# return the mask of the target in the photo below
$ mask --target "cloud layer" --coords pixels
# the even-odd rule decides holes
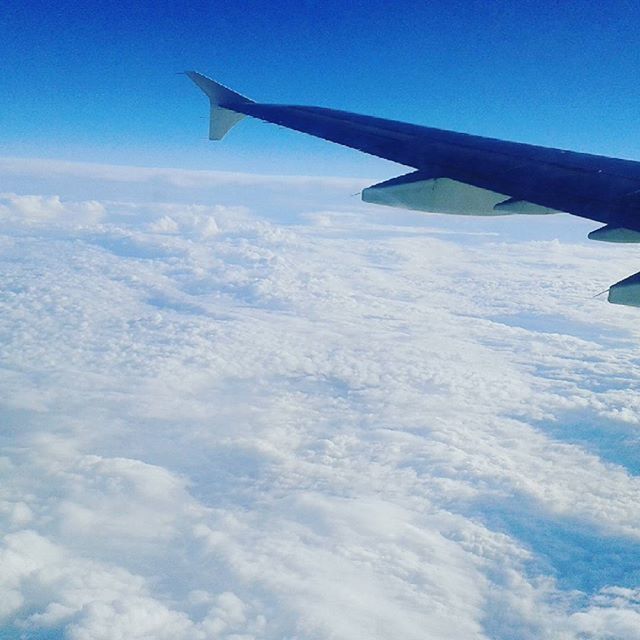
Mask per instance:
[[[58,191],[44,191],[48,167],[6,159],[0,163],[7,191],[0,195],[0,306],[0,415],[3,427],[0,494],[0,616],[7,633],[78,640],[129,638],[498,638],[640,638],[640,467],[637,310],[610,306],[591,296],[634,270],[631,250],[567,240],[582,223],[561,216],[553,221],[463,221],[371,208],[347,198],[355,185],[344,181],[233,176],[181,172],[178,183],[169,169],[128,172],[115,168],[65,164]]]

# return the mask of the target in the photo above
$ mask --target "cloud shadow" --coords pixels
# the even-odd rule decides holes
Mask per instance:
[[[529,572],[535,575],[549,575],[555,578],[559,587],[564,590],[576,590],[591,595],[605,587],[613,585],[635,589],[640,581],[640,543],[625,538],[607,535],[587,523],[547,513],[536,503],[521,495],[506,501],[475,503],[471,516],[479,520],[490,529],[504,533],[516,539],[533,553],[532,559],[527,563]]]

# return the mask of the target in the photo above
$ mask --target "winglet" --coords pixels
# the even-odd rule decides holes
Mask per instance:
[[[233,105],[240,103],[252,103],[253,101],[195,71],[186,71],[185,73],[210,99],[210,118],[209,139],[214,140],[221,140],[232,127],[245,116],[233,110]]]

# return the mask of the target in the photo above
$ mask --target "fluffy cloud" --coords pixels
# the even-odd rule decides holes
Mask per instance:
[[[98,222],[105,212],[104,205],[96,201],[74,202],[67,202],[63,204],[59,196],[19,195],[12,193],[0,193],[0,218],[4,223],[11,222],[22,224],[43,223],[54,220],[59,223],[80,223],[84,225]]]
[[[8,191],[1,199],[0,412],[5,429],[1,490],[0,614],[7,633],[53,633],[73,639],[132,638],[390,638],[636,638],[640,539],[639,420],[636,310],[610,306],[590,296],[634,270],[631,251],[576,242],[575,221],[526,221],[527,233],[548,239],[525,240],[519,220],[464,221],[378,209],[345,200],[349,186],[340,181],[254,177],[60,164],[61,195],[23,191],[25,175],[36,184],[45,167],[7,159],[0,163]],[[85,174],[101,198],[84,197],[74,182]],[[294,190],[288,211],[279,207],[284,186]],[[214,177],[221,199],[200,187]],[[149,182],[167,198],[147,199]]]

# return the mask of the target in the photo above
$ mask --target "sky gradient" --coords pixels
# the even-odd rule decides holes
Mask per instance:
[[[0,22],[0,68],[5,99],[0,106],[4,155],[63,157],[67,159],[270,172],[363,175],[388,169],[385,163],[261,123],[245,122],[221,145],[206,142],[206,99],[178,71],[195,68],[260,101],[321,105],[495,137],[627,157],[640,157],[639,85],[640,47],[637,36],[640,8],[632,2],[610,2],[604,15],[600,6],[579,2],[397,2],[392,7],[377,0],[349,3],[330,0],[323,2],[196,2],[183,6],[171,2],[137,3],[127,8],[118,3],[43,2],[9,3]]]

